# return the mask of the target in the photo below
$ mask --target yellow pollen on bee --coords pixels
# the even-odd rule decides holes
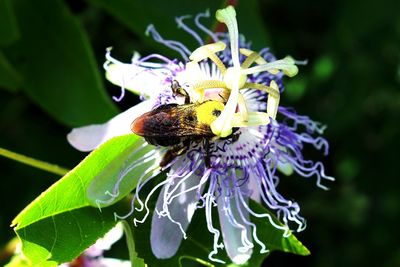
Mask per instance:
[[[209,125],[214,121],[215,121],[224,108],[224,104],[223,103],[219,101],[211,100],[212,101],[207,101],[203,103],[196,108],[197,121],[200,123],[204,124]]]

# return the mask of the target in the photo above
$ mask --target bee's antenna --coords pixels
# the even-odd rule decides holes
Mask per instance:
[[[190,97],[186,90],[182,87],[180,85],[178,81],[176,80],[172,80],[171,84],[171,88],[174,95],[179,96],[177,95],[185,97],[185,104],[189,104],[190,102]]]

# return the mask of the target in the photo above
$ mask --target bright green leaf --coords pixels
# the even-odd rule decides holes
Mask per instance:
[[[61,0],[45,0],[41,1],[15,0],[13,4],[21,33],[21,38],[7,51],[10,55],[10,59],[24,77],[24,84],[23,88],[32,99],[52,116],[59,121],[71,127],[92,123],[103,122],[116,114],[117,110],[105,92],[99,72],[100,64],[96,63],[94,56],[87,37],[81,26]]]
[[[282,251],[304,256],[309,255],[310,251],[292,234],[288,237],[284,237],[282,230],[276,229],[267,219],[263,218],[259,218],[253,217],[252,221],[256,224],[259,235],[260,240],[264,240],[268,250],[269,248],[271,251],[276,250]],[[274,218],[275,223],[279,223],[279,221],[268,209],[253,201],[249,204],[253,211],[259,214],[266,213],[270,214],[272,218]]]
[[[0,88],[4,88],[13,91],[15,91],[20,87],[22,79],[21,76],[10,63],[2,52],[0,50]]]
[[[16,233],[22,241],[24,255],[31,261],[33,266],[57,266],[57,264],[70,261],[79,255],[99,238],[105,235],[116,223],[113,215],[115,211],[115,207],[102,210],[102,212],[95,208],[89,207],[77,209],[47,217],[25,227],[16,229]]]
[[[10,259],[10,261],[3,267],[31,267],[31,266],[27,260],[19,254],[15,255]]]
[[[114,214],[115,206],[100,211],[97,207],[93,209],[87,199],[87,190],[93,180],[106,169],[119,163],[123,166],[123,159],[119,155],[127,155],[127,151],[132,151],[137,145],[141,139],[134,135],[127,135],[111,139],[94,151],[76,167],[37,198],[13,220],[14,229],[22,241],[24,254],[33,262],[45,266],[46,260],[57,262],[65,262],[74,258],[111,228],[115,223]],[[131,191],[141,173],[130,173]],[[116,172],[107,172],[111,181],[119,173],[120,169],[111,167]]]
[[[14,12],[12,8],[11,1],[9,0],[0,0],[0,44],[1,46],[8,45],[12,43],[19,38],[19,33],[16,21]]]

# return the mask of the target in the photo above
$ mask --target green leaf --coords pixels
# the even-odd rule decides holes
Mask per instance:
[[[292,234],[284,238],[282,230],[277,229],[270,223],[268,219],[262,218],[252,217],[252,221],[257,225],[257,232],[259,236],[260,240],[264,241],[268,249],[272,251],[277,250],[304,256],[310,255],[310,251]],[[261,205],[251,200],[250,206],[253,211],[259,214],[269,214],[273,219],[275,223],[280,224],[279,220],[275,217],[273,213]]]
[[[26,227],[16,229],[16,233],[22,241],[24,255],[30,259],[33,266],[56,266],[61,263],[70,261],[81,254],[86,248],[95,243],[97,239],[105,235],[116,223],[113,215],[116,210],[115,207],[104,209],[101,213],[97,208],[88,207],[77,209],[43,218],[36,222]]]
[[[207,229],[204,209],[196,210],[187,232],[188,239],[184,240],[175,256],[169,259],[162,260],[158,259],[152,254],[149,240],[151,225],[150,215],[144,224],[139,224],[135,231],[135,239],[137,244],[141,244],[137,249],[139,256],[145,260],[149,267],[165,266],[166,267],[187,266],[186,263],[195,261],[201,263],[206,266],[227,266],[209,260],[208,255],[212,248],[213,244],[212,235]],[[270,251],[280,251],[292,253],[299,255],[310,255],[309,250],[292,234],[287,237],[283,236],[284,232],[276,228],[265,218],[259,218],[251,217],[253,222],[257,225],[257,235]],[[259,254],[260,248],[254,241],[255,247],[251,258],[245,266],[260,266],[263,261],[269,254]],[[265,213],[270,215],[276,223],[281,224],[275,216],[269,211],[258,203],[251,201],[250,206],[253,211],[260,214]],[[228,264],[230,261],[225,252],[221,250],[216,258],[223,260]],[[217,219],[218,215],[215,208],[213,211],[213,222],[215,228],[220,229]]]
[[[54,266],[54,264],[72,260],[115,225],[114,213],[118,209],[114,206],[100,210],[92,207],[87,198],[87,191],[90,184],[98,175],[111,166],[115,165],[122,160],[120,155],[124,155],[138,144],[140,139],[135,134],[113,138],[94,151],[76,167],[37,198],[13,220],[14,229],[22,241],[24,253],[34,265],[43,266]],[[140,173],[132,173],[129,178],[133,188]],[[108,172],[112,181],[112,176],[118,176],[120,169],[111,168],[117,172]]]
[[[3,46],[8,45],[12,43],[17,40],[19,36],[19,32],[18,29],[14,12],[12,8],[11,1],[9,0],[0,0],[0,46]]]
[[[2,52],[0,50],[0,88],[4,88],[9,90],[12,91],[16,91],[20,86],[22,81],[22,77],[21,76],[17,71],[10,63]]]
[[[145,267],[145,263],[143,259],[138,257],[138,255],[136,251],[134,239],[133,230],[130,223],[124,220],[122,223],[126,238],[129,254],[130,261],[132,264],[132,266],[139,267]]]
[[[92,123],[103,122],[116,114],[117,110],[105,92],[98,69],[100,65],[96,62],[87,37],[81,26],[61,0],[45,0],[41,1],[15,0],[13,3],[21,33],[21,38],[7,50],[12,61],[24,78],[24,90],[34,101],[58,121],[72,127]]]

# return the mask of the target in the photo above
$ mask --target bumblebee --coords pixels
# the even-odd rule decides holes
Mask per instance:
[[[209,141],[216,137],[211,130],[210,124],[218,118],[224,108],[224,103],[214,100],[209,100],[201,103],[171,104],[164,104],[136,118],[131,125],[132,132],[140,136],[144,137],[147,142],[154,145],[163,146],[173,146],[166,153],[160,163],[160,167],[166,167],[175,157],[184,153],[193,141],[199,142],[204,140],[204,144],[206,152],[205,161],[206,166],[210,166],[209,151]],[[172,87],[173,94],[178,94],[185,97],[185,102],[189,102],[189,97],[185,90],[180,87],[177,82],[173,82]]]

